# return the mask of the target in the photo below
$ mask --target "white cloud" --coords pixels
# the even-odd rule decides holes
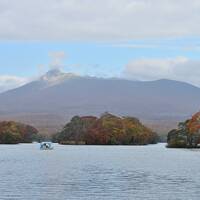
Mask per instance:
[[[20,86],[21,86],[29,81],[28,78],[24,78],[15,76],[1,75],[0,76],[0,93],[10,89],[16,88]]]
[[[6,39],[31,40],[33,39],[38,40],[50,39],[55,40],[110,40],[127,40],[140,38],[161,37],[169,37],[200,36],[200,14],[200,0],[194,0],[122,0],[72,0],[68,1],[64,0],[9,0],[0,0],[0,39],[2,40]]]
[[[49,64],[50,69],[60,69],[64,67],[63,63],[63,59],[67,56],[66,55],[64,51],[55,51],[53,52],[49,52],[49,56],[51,57],[51,61],[50,66]]]
[[[155,59],[137,59],[130,62],[126,65],[123,74],[124,76],[130,78],[128,79],[149,80],[166,79],[170,79],[187,82],[195,85],[200,86],[200,60],[192,60],[185,57],[175,57],[177,58]]]

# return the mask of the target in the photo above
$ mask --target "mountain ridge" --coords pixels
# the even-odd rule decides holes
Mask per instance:
[[[45,129],[45,126],[56,127],[49,131],[55,130],[61,127],[61,124],[65,124],[73,115],[98,115],[106,111],[121,115],[134,116],[144,120],[155,121],[168,120],[179,121],[188,117],[193,113],[199,110],[200,100],[200,88],[187,83],[171,80],[164,79],[153,81],[134,81],[122,79],[102,78],[78,76],[74,74],[57,71],[54,70],[46,73],[46,74],[38,79],[18,88],[0,94],[0,120],[7,119],[16,119],[22,122],[32,124],[38,128]],[[46,119],[43,119],[44,115]]]

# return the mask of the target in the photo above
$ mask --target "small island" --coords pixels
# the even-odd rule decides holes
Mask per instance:
[[[10,144],[27,143],[31,143],[37,138],[38,134],[38,130],[35,128],[29,125],[27,125],[20,123],[12,121],[4,121],[0,122],[0,144]]]
[[[200,112],[199,112],[194,115],[193,115],[191,119],[189,119],[184,122],[180,122],[177,129],[174,129],[169,132],[168,135],[167,141],[168,143],[167,147],[172,148],[199,148],[200,140]]]
[[[54,141],[55,141],[61,144],[75,144],[98,145],[142,145],[153,144],[157,143],[158,138],[157,134],[148,128],[143,125],[137,118],[131,117],[121,117],[113,115],[109,113],[105,113],[98,118],[93,116],[85,116],[81,117],[77,116],[73,117],[70,122],[66,124],[61,132],[57,133],[54,137]]]

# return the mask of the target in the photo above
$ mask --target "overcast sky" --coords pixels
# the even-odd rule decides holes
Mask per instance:
[[[0,0],[0,91],[5,90],[23,84],[46,70],[54,64],[60,65],[67,71],[79,73],[85,75],[91,75],[109,77],[113,76],[122,77],[130,79],[151,80],[165,78],[185,81],[200,86],[200,57],[200,1],[198,0],[84,0]]]

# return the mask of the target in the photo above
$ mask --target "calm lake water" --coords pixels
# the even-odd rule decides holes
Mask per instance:
[[[131,200],[143,199],[182,200],[200,199],[200,150],[167,149],[164,144],[144,146],[63,146],[55,144],[53,151],[43,151],[39,150],[39,144],[23,144],[21,145],[0,145],[0,199],[46,200],[89,199],[93,200],[98,199],[114,200],[118,199]]]

